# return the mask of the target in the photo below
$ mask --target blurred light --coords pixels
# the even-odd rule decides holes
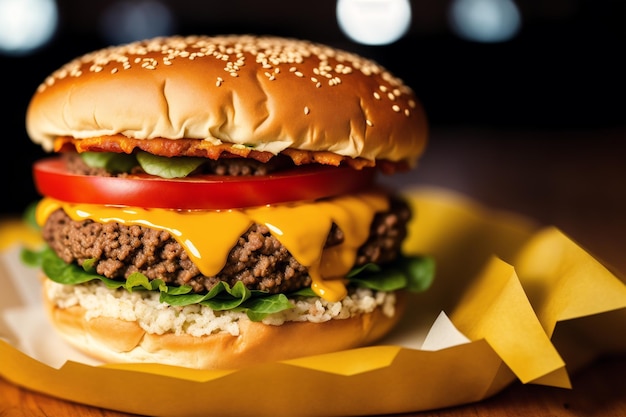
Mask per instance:
[[[512,0],[455,0],[451,5],[449,16],[452,29],[456,34],[465,39],[473,41],[490,43],[507,41],[514,37],[520,29],[521,23],[521,18],[518,8]]]
[[[337,18],[340,29],[350,38],[356,42],[369,45],[381,45],[393,43],[402,37],[407,31],[411,22],[411,8],[409,0],[338,0],[336,11]]]
[[[51,40],[58,25],[58,12],[56,3],[52,0],[0,0],[0,52],[11,55],[25,55],[41,47]]]
[[[156,0],[125,0],[115,2],[107,8],[101,16],[100,25],[100,29],[104,38],[111,44],[121,44],[150,38],[158,36],[167,36],[172,34],[175,26],[174,16],[168,7],[161,2]]]

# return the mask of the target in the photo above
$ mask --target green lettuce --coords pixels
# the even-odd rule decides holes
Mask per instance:
[[[241,281],[232,286],[222,281],[205,294],[193,293],[191,286],[170,286],[160,279],[151,280],[141,273],[133,273],[125,280],[113,280],[97,274],[94,269],[95,259],[84,261],[82,267],[76,264],[68,264],[61,260],[51,248],[46,246],[39,251],[23,248],[21,255],[22,262],[29,266],[41,268],[47,277],[60,284],[75,285],[99,279],[109,289],[124,289],[130,292],[137,291],[158,291],[161,302],[176,306],[199,304],[207,306],[216,311],[228,310],[245,312],[252,321],[259,321],[268,315],[292,308],[289,296],[315,297],[316,295],[310,287],[288,294],[270,294],[264,291],[247,289]],[[431,284],[435,274],[435,263],[431,257],[401,257],[397,261],[384,266],[369,264],[352,270],[347,276],[349,285],[363,287],[378,291],[394,291],[404,289],[414,292],[425,291]]]
[[[102,168],[109,172],[113,173],[130,172],[133,167],[138,165],[137,161],[134,155],[130,154],[109,152],[82,152],[80,155],[84,163],[93,168]]]

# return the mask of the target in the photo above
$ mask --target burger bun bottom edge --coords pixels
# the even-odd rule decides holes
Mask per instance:
[[[54,329],[72,346],[91,357],[107,363],[154,363],[198,369],[238,369],[268,362],[286,360],[355,348],[372,344],[390,332],[402,317],[406,307],[408,295],[403,291],[397,291],[396,296],[395,314],[391,317],[384,315],[381,308],[345,319],[333,319],[322,323],[304,322],[286,322],[281,325],[270,325],[245,319],[239,321],[239,335],[235,336],[225,332],[205,336],[177,335],[173,333],[151,334],[142,329],[137,322],[107,317],[86,318],[86,309],[80,306],[60,308],[47,298],[44,290],[44,306]]]

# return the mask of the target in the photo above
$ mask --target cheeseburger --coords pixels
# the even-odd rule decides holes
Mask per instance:
[[[35,212],[46,246],[39,252],[26,253],[25,260],[42,267],[45,306],[54,327],[74,347],[106,362],[152,362],[204,369],[239,368],[255,364],[341,350],[370,344],[387,334],[401,318],[408,291],[423,291],[430,283],[433,270],[431,259],[404,256],[402,248],[412,210],[399,194],[377,184],[376,177],[412,169],[425,146],[427,129],[424,113],[412,90],[378,64],[354,54],[312,42],[274,37],[228,35],[157,38],[99,50],[75,59],[50,75],[37,89],[27,110],[26,120],[29,137],[53,155],[35,163],[32,175],[41,198]]]

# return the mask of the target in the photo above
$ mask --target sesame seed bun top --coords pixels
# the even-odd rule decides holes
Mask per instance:
[[[375,62],[351,53],[311,42],[283,38],[232,35],[215,37],[196,36],[158,38],[99,50],[75,59],[53,73],[40,86],[34,95],[27,111],[26,126],[30,138],[50,152],[56,137],[65,136],[81,139],[120,134],[133,139],[204,139],[216,144],[230,143],[276,154],[288,148],[311,151],[329,151],[346,157],[407,162],[412,165],[423,150],[426,141],[427,125],[423,109],[410,88]]]

